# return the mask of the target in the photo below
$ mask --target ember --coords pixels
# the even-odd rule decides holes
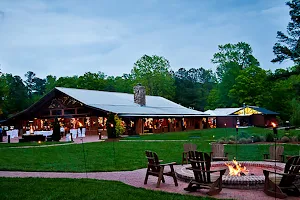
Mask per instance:
[[[248,174],[249,173],[249,169],[248,171],[245,166],[241,166],[241,164],[240,164],[235,160],[233,160],[233,165],[234,163],[233,167],[230,163],[226,163],[224,164],[228,167],[229,171],[229,175],[232,176],[244,176]]]

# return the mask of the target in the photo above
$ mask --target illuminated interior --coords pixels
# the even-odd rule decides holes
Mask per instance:
[[[257,114],[261,114],[263,113],[259,112],[256,110],[252,108],[247,107],[245,108],[240,110],[234,113],[236,115],[248,115]]]

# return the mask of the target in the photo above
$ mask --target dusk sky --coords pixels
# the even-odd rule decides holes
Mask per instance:
[[[43,78],[50,73],[58,77],[65,76],[81,75],[85,72],[96,72],[101,71],[108,75],[120,75],[130,72],[135,61],[145,54],[163,56],[169,60],[173,71],[183,67],[188,69],[201,67],[215,70],[215,65],[211,63],[212,56],[218,51],[218,45],[243,41],[251,45],[254,55],[259,61],[263,69],[287,68],[293,64],[287,61],[281,64],[274,64],[269,62],[275,57],[271,49],[276,41],[276,32],[280,30],[285,32],[287,25],[290,20],[288,6],[285,5],[285,0],[136,0],[87,0],[83,1],[65,0],[0,0],[0,67],[2,71],[23,77],[28,70],[36,73],[38,77]]]

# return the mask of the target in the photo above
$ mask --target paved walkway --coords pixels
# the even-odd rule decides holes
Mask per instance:
[[[156,188],[157,177],[149,176],[148,183],[149,184],[145,185],[143,183],[145,177],[146,169],[140,169],[132,171],[108,172],[101,172],[79,173],[71,173],[49,172],[28,172],[6,171],[0,171],[0,177],[28,177],[51,178],[74,178],[78,179],[82,178],[86,178],[102,180],[111,180],[120,181],[124,183],[135,187],[148,189],[153,190],[157,190],[174,193],[195,195],[196,196],[206,196],[205,191],[201,191],[195,192],[190,193],[183,190],[187,185],[189,183],[178,181],[179,186],[175,187],[173,180],[169,177],[166,177],[166,183],[161,183],[160,188]],[[233,199],[248,200],[272,200],[275,199],[264,194],[262,190],[243,190],[231,189],[223,188],[220,194],[213,196],[215,198]],[[289,197],[286,199],[295,200],[300,198],[294,197]]]

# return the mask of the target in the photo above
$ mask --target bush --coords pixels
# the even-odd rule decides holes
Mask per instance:
[[[264,142],[266,141],[266,138],[263,136],[259,136],[261,141]]]
[[[262,140],[261,136],[255,135],[253,137],[253,142],[261,142]]]
[[[228,144],[235,144],[235,141],[231,140],[230,141],[229,139]]]
[[[286,136],[284,136],[281,138],[281,142],[286,143],[290,142],[290,138]]]
[[[270,133],[267,133],[265,138],[266,142],[274,142],[274,135],[273,134],[269,132]]]
[[[246,144],[247,143],[247,139],[245,138],[240,138],[239,141],[239,143],[244,144]],[[250,140],[250,142],[251,142],[251,141]]]
[[[235,136],[231,135],[231,137],[230,135],[228,140],[231,141],[235,141],[236,140]]]
[[[218,141],[218,143],[223,144],[227,143],[226,140],[226,138],[225,137],[221,137]]]
[[[116,137],[118,137],[124,133],[125,131],[125,127],[122,120],[116,115],[115,114],[114,118],[116,125],[115,130],[116,128]]]
[[[237,139],[245,138],[249,138],[250,136],[250,134],[246,132],[242,131],[240,132],[239,132],[237,137],[239,138]]]
[[[297,136],[293,136],[291,139],[292,142],[298,142],[299,141]]]
[[[252,143],[252,139],[250,138],[245,139],[247,140],[247,143]]]
[[[299,133],[297,137],[298,141],[300,141],[300,135]]]

